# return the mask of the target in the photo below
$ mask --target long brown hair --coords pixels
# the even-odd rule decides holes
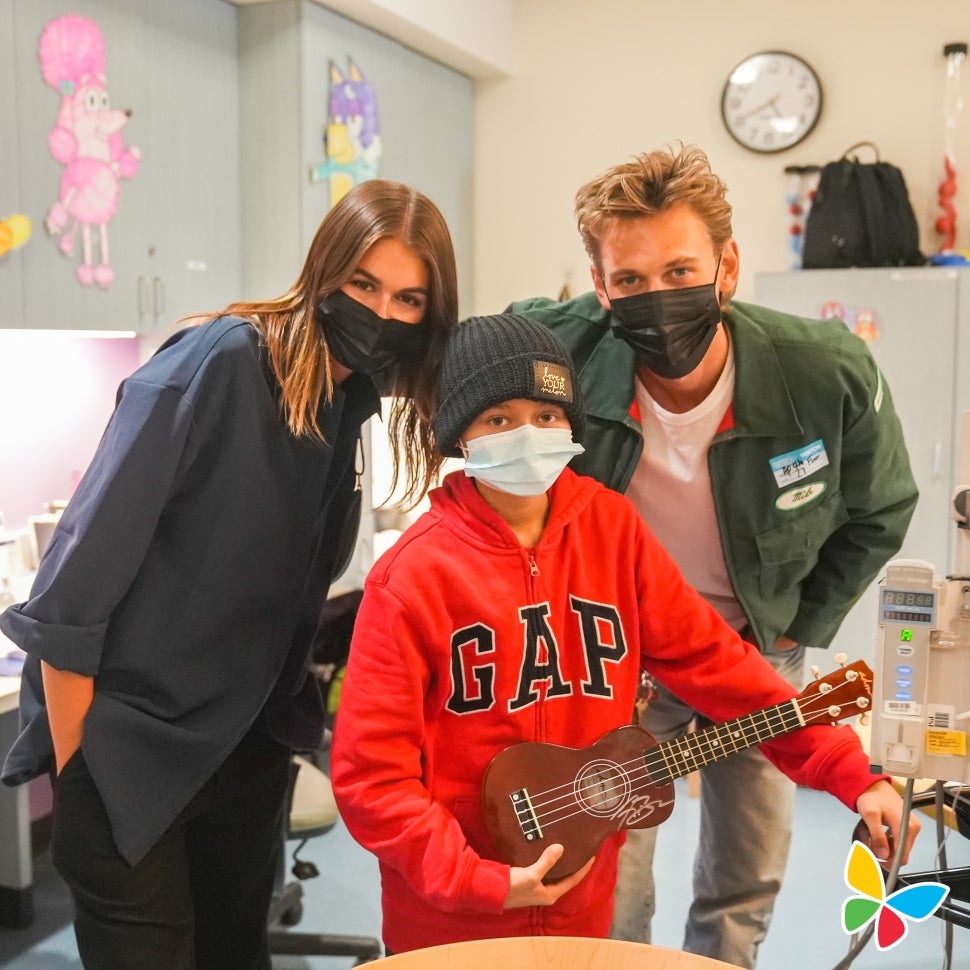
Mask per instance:
[[[342,197],[323,219],[310,246],[303,269],[293,286],[282,296],[269,301],[232,303],[223,312],[248,318],[262,335],[281,394],[284,423],[294,435],[321,438],[317,415],[321,400],[333,400],[332,356],[313,314],[319,302],[349,281],[366,251],[382,238],[398,238],[426,263],[430,281],[427,309],[421,326],[425,341],[419,352],[394,367],[388,376],[393,399],[388,420],[388,434],[393,448],[392,491],[402,482],[404,505],[418,501],[436,480],[443,460],[434,447],[429,422],[436,408],[438,371],[448,330],[457,321],[458,307],[456,263],[450,234],[440,210],[419,191],[397,182],[373,178],[358,184]]]

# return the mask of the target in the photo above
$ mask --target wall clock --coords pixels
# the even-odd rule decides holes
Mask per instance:
[[[818,75],[806,61],[796,55],[782,51],[765,51],[747,57],[731,73],[724,85],[721,102],[721,115],[728,132],[742,146],[758,153],[771,153],[783,151],[801,142],[815,127],[822,111],[822,90]]]

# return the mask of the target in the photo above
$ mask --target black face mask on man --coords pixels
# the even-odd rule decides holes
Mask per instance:
[[[658,290],[610,300],[613,321],[611,325],[613,334],[630,345],[639,361],[655,374],[664,378],[679,378],[691,373],[703,358],[713,339],[721,319],[721,311],[716,286],[717,268],[714,283],[685,288]]]
[[[403,357],[415,354],[420,348],[423,341],[424,328],[422,324],[411,324],[381,317],[369,308],[339,289],[321,300],[315,311],[315,318],[323,330],[329,348],[335,358],[352,372],[373,375],[391,366]]]

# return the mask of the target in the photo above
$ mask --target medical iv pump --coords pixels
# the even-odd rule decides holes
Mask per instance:
[[[970,410],[962,415],[961,432],[960,481],[952,496],[950,514],[957,528],[953,573],[944,580],[935,575],[933,564],[917,559],[896,559],[887,564],[885,576],[879,583],[877,645],[875,662],[870,759],[874,770],[898,776],[970,783],[970,762],[967,737],[970,730]]]

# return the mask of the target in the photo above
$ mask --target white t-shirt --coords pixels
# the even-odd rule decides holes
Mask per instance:
[[[709,446],[733,398],[735,379],[734,353],[729,350],[725,366],[713,390],[701,404],[686,413],[672,413],[660,407],[637,378],[636,389],[644,437],[644,449],[626,494],[680,568],[688,582],[710,603],[733,628],[741,629],[748,621],[735,596],[727,573],[714,506],[707,460]]]

